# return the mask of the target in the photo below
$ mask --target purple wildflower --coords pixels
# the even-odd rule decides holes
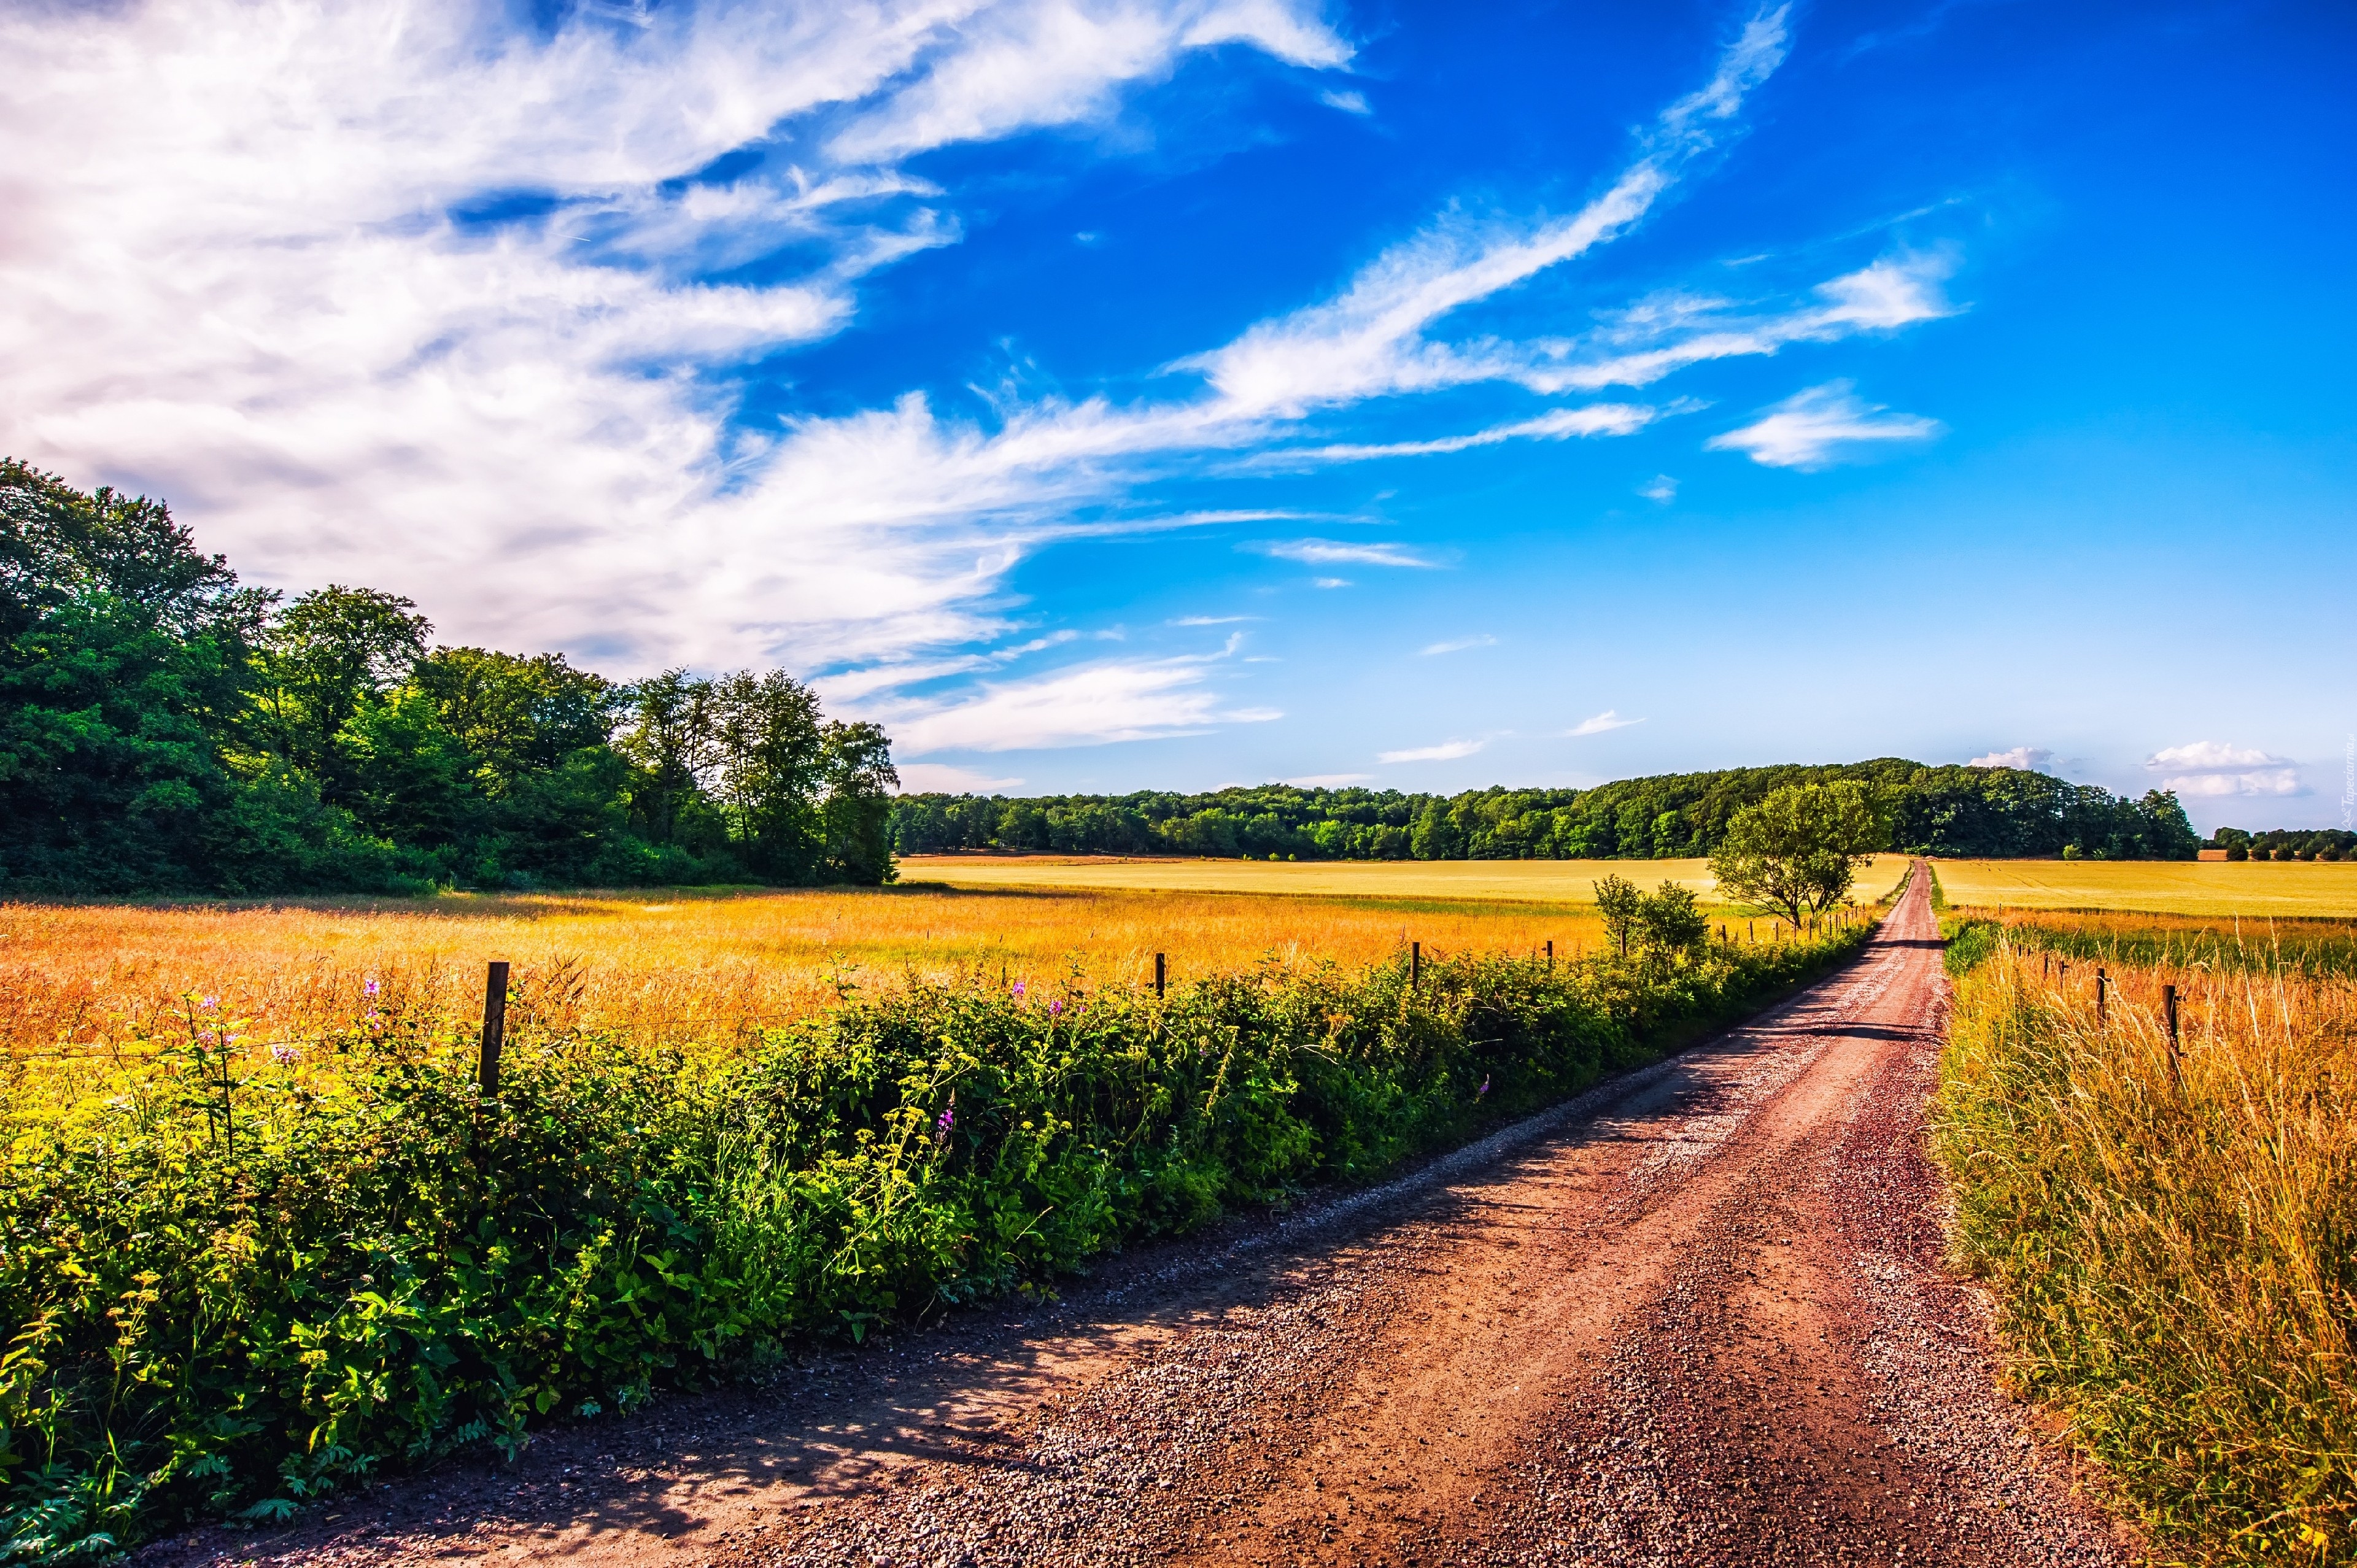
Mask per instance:
[[[936,1144],[944,1143],[955,1125],[954,1092],[936,1122]]]
[[[1491,1078],[1486,1073],[1483,1082],[1477,1090],[1477,1099],[1487,1094],[1491,1087]]]
[[[282,1066],[292,1065],[297,1058],[298,1053],[293,1046],[281,1043],[274,1045],[270,1049],[274,1060]]]
[[[1026,994],[1026,983],[1019,980],[1013,983],[1012,992],[1015,996],[1021,997]]]
[[[208,995],[201,999],[200,1006],[204,1009],[210,1010],[216,1007],[218,1003],[218,997]]]
[[[1063,1004],[1060,999],[1052,999],[1049,1005],[1049,1010],[1051,1015],[1060,1015]]]
[[[380,993],[380,983],[378,980],[371,978],[364,982],[364,996],[374,997]]]

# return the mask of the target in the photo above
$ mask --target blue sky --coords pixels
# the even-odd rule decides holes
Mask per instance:
[[[2173,780],[2200,825],[2340,824],[2357,711],[2351,256],[2357,20],[2325,5],[1322,5],[1308,0],[964,0],[489,11],[447,1],[0,9],[0,41],[25,65],[0,104],[13,231],[1,251],[4,445],[71,478],[161,493],[254,581],[368,583],[414,595],[451,639],[565,650],[608,672],[780,663],[893,732],[910,784],[1038,792],[1307,779],[1442,790],[1791,760],[2007,757],[2133,791]]]

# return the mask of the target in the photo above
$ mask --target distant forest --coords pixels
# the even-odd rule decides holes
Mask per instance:
[[[1755,768],[1621,780],[1586,789],[1480,789],[1450,796],[1271,785],[1193,794],[1146,791],[1125,795],[1009,798],[917,794],[900,796],[891,813],[895,845],[903,854],[985,848],[1065,853],[1168,854],[1308,859],[1496,859],[1667,858],[1707,855],[1735,811],[1784,785],[1852,779],[1867,785],[1890,829],[1892,847],[1909,853],[1962,856],[2192,859],[2201,843],[2173,793],[2154,790],[2136,800],[2029,770],[1943,766],[1888,758],[1852,764]]]
[[[2357,858],[2357,833],[2347,830],[2269,830],[2258,832],[2230,827],[2221,829],[2212,835],[2211,845],[2227,850],[2229,860],[2322,861],[2334,862]]]
[[[699,680],[680,670],[627,685],[571,667],[563,656],[432,645],[432,625],[406,597],[335,585],[293,597],[242,585],[221,555],[203,555],[162,503],[72,487],[15,460],[0,461],[0,895],[191,891],[241,893],[743,881],[784,884],[888,881],[890,791],[897,784],[886,735],[874,725],[828,722],[809,689],[775,671]]]

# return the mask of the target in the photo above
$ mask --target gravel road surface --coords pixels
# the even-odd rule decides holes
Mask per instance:
[[[1060,1302],[979,1314],[851,1353],[796,1361],[755,1386],[549,1434],[511,1469],[453,1466],[378,1489],[267,1538],[208,1530],[149,1548],[149,1563],[577,1563],[739,1568],[1059,1563],[2111,1564],[2134,1559],[2020,1410],[1997,1392],[1981,1303],[1942,1271],[1941,1190],[1921,1144],[1946,992],[1921,875],[1859,960],[1775,1012],[1437,1162],[1391,1186],[1119,1259]]]

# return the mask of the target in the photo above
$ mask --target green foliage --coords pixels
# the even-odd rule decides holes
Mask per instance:
[[[224,1046],[237,1026],[194,1004],[158,1062],[70,1098],[15,1097],[0,1193],[0,1306],[15,1337],[0,1369],[18,1533],[40,1509],[68,1535],[102,1518],[81,1497],[102,1476],[138,1483],[150,1528],[196,1517],[264,1518],[370,1475],[481,1441],[513,1447],[533,1424],[721,1379],[783,1339],[847,1336],[1055,1276],[1130,1240],[1189,1230],[1232,1206],[1270,1202],[1313,1182],[1359,1182],[1641,1061],[1804,977],[1855,945],[1857,931],[1812,944],[1697,947],[1636,963],[1464,956],[1430,961],[1413,989],[1405,967],[1215,977],[1159,1000],[1144,992],[911,984],[724,1049],[643,1049],[620,1039],[525,1037],[511,1043],[496,1104],[479,1101],[463,1046],[397,1014],[257,1069]]]
[[[1887,827],[1876,815],[1865,789],[1853,780],[1788,786],[1735,814],[1709,862],[1722,893],[1784,913],[1795,925],[1846,898],[1857,872],[1887,841]]]
[[[2137,801],[2027,770],[1927,766],[1889,757],[1858,764],[1748,768],[1615,781],[1587,790],[1484,789],[1448,798],[1360,789],[1318,789],[1275,785],[1199,794],[1146,791],[1120,797],[1066,796],[1026,800],[923,794],[900,797],[892,812],[896,847],[908,854],[994,847],[1060,853],[1168,854],[1312,859],[1479,859],[1663,858],[1708,855],[1737,812],[1786,786],[1850,781],[1861,785],[1891,831],[1891,843],[1910,854],[1983,856],[2057,855],[2068,845],[2096,858],[2191,858],[2199,843],[2173,795],[2152,791]]]
[[[2211,838],[2210,846],[2225,849],[2230,861],[2341,861],[2357,857],[2357,832],[2347,830],[2270,830],[2259,832],[2230,827],[2218,830]]]
[[[1996,951],[2007,932],[2000,923],[1987,919],[1967,918],[1941,919],[1941,931],[1945,943],[1943,965],[1949,976],[1960,980],[1973,973]]]
[[[0,888],[15,893],[425,889],[565,882],[891,880],[888,791],[897,782],[881,730],[826,722],[812,692],[781,673],[737,672],[708,682],[674,670],[634,688],[619,687],[553,654],[524,657],[474,648],[431,648],[432,625],[406,597],[337,585],[293,599],[242,587],[221,556],[203,557],[161,502],[76,491],[53,476],[0,461]]]

